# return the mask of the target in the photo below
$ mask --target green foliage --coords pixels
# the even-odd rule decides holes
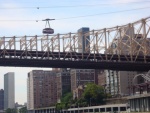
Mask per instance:
[[[75,105],[81,107],[86,107],[88,104],[84,98],[81,98],[76,101]]]
[[[104,104],[104,99],[106,96],[104,92],[104,91],[103,87],[97,85],[93,83],[88,83],[87,86],[84,91],[83,96],[82,94],[83,97],[89,105],[92,104],[90,105],[95,105]]]
[[[13,109],[10,108],[6,109],[5,113],[17,113],[17,109]]]
[[[27,113],[27,107],[21,107],[23,108],[19,109],[19,113]]]
[[[68,107],[68,103],[57,103],[56,106],[56,110],[58,110],[67,109]]]
[[[71,102],[71,101],[73,98],[73,94],[71,93],[67,93],[63,96],[65,97],[62,97],[61,101],[62,103],[66,103]]]
[[[64,95],[61,100],[61,103],[57,103],[56,106],[56,108],[57,110],[66,109],[70,106],[73,100],[73,94],[71,93],[68,93],[64,94]]]
[[[62,103],[57,103],[56,105],[56,109],[59,110],[63,109],[62,108]]]
[[[103,87],[97,85],[93,83],[88,83],[85,89],[81,98],[79,99],[74,99],[73,101],[73,95],[72,93],[68,93],[64,94],[62,98],[61,99],[61,103],[57,103],[56,105],[56,109],[59,110],[66,109],[70,107],[70,106],[74,106],[85,107],[91,104],[92,105],[97,105],[104,104],[104,100],[106,97],[106,95],[105,95]]]
[[[85,101],[77,103],[75,103],[75,106],[83,107],[87,107],[88,105],[89,104]]]

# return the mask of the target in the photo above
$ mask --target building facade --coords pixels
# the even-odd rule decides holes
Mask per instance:
[[[81,53],[86,53],[84,52],[89,53],[90,51],[90,38],[87,34],[87,36],[85,35],[88,31],[89,33],[89,28],[88,27],[84,27],[78,30],[78,52]]]
[[[15,81],[14,72],[9,72],[5,74],[4,77],[4,109],[11,108],[15,108]]]
[[[106,73],[106,92],[112,95],[113,96],[126,96],[132,94],[132,89],[133,88],[129,87],[133,85],[133,79],[137,74],[137,72],[125,71],[117,71],[107,70]],[[137,82],[137,80],[134,81]]]
[[[98,70],[98,85],[100,86],[104,86],[105,88],[106,82],[106,74],[104,70]]]
[[[27,84],[27,106],[28,110],[34,109],[36,108],[40,108],[52,106],[56,104],[57,100],[57,89],[56,76],[56,72],[54,71],[48,71],[38,70],[34,70],[28,73]]]
[[[75,90],[78,86],[83,85],[85,85],[87,83],[92,83],[90,82],[95,83],[95,81],[97,81],[95,77],[95,70],[93,69],[71,69],[71,73],[70,71],[71,77],[71,91]]]
[[[0,89],[0,110],[4,110],[4,90],[2,89]]]
[[[98,84],[98,71],[97,71],[93,69],[71,69],[70,73],[71,77],[71,91],[77,92],[79,91],[80,93],[80,88],[78,89],[79,86],[84,86],[86,83],[91,82],[97,84]],[[79,29],[78,32],[78,52],[81,53],[90,53],[90,37],[88,33],[91,30],[87,27],[83,27]]]
[[[147,53],[149,49],[149,45],[148,40],[149,40],[148,38],[145,46],[143,42],[144,38],[143,38],[142,34],[135,34],[134,28],[130,26],[123,29],[120,29],[119,36],[118,36],[119,38],[113,40],[110,46],[107,51],[107,53],[114,54],[129,55],[134,55],[136,56],[145,54],[145,52]],[[132,89],[129,87],[133,85],[133,80],[134,76],[136,76],[139,72],[124,71],[120,71],[106,70],[106,78],[107,92],[114,96],[115,95],[128,95],[132,94]],[[137,77],[136,83],[138,82],[142,82],[143,80],[140,76],[138,79]],[[141,45],[143,45],[143,46],[144,50],[139,46]],[[132,43],[132,47],[131,45]]]
[[[62,70],[58,73],[57,74],[57,80],[56,78],[57,84],[57,101],[60,102],[61,97],[65,94],[69,92],[71,92],[71,82],[70,69],[64,68],[66,69],[60,69]]]

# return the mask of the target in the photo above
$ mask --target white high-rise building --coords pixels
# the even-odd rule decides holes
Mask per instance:
[[[14,73],[15,72],[9,72],[5,74],[4,77],[4,109],[11,108],[15,108],[15,83],[14,80],[15,82],[14,78],[15,80]]]

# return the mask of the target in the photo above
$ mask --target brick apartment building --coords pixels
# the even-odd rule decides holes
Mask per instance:
[[[28,73],[27,84],[27,106],[28,110],[33,110],[31,109],[39,108],[48,107],[56,104],[57,100],[57,87],[56,76],[56,72],[54,71],[48,71],[38,70],[34,70]]]

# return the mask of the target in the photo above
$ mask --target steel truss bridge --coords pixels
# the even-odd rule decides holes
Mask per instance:
[[[35,36],[28,36],[0,37],[0,66],[10,66],[33,67],[46,67],[65,68],[69,68],[92,69],[107,69],[116,70],[139,71],[148,71],[150,68],[150,17],[147,17],[135,22],[126,25],[118,26],[110,28],[106,28],[97,30],[92,30],[88,32],[82,32],[63,34]]]

